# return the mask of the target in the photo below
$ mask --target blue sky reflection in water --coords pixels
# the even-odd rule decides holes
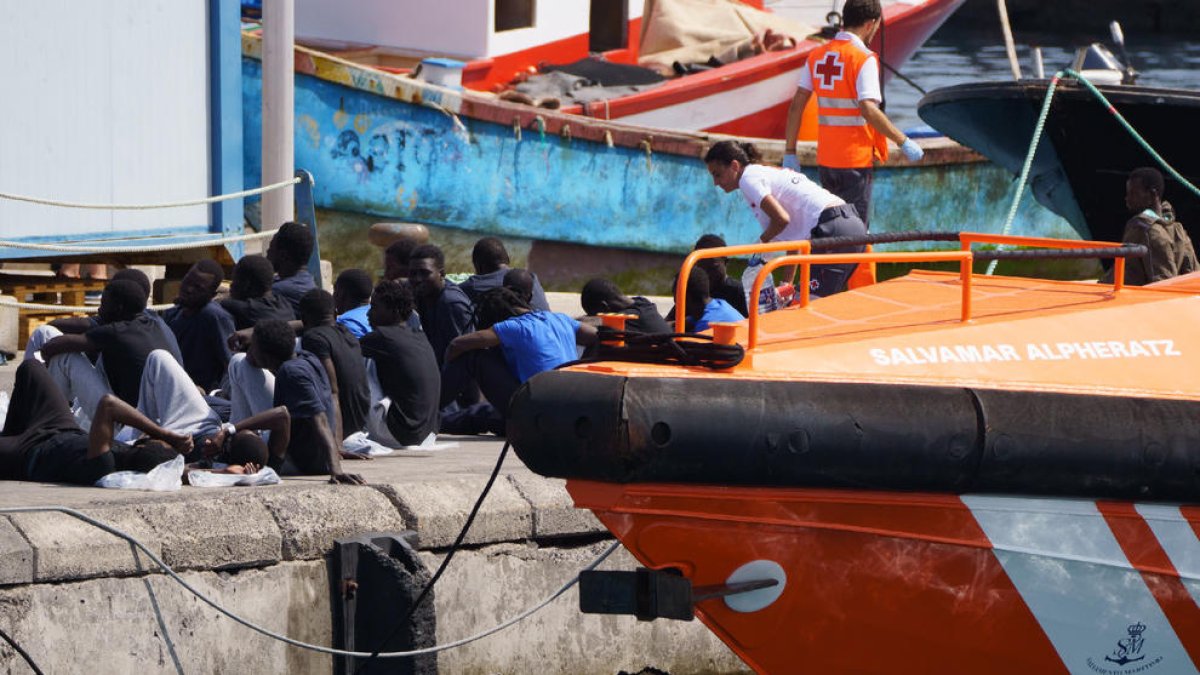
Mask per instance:
[[[933,36],[900,71],[928,91],[945,86],[980,81],[1012,81],[1012,73],[999,30],[951,34],[945,28]],[[1130,34],[1125,36],[1128,51],[1134,66],[1141,74],[1139,85],[1162,87],[1179,87],[1200,90],[1200,40],[1187,40],[1176,36],[1170,37]],[[1041,44],[1047,77],[1070,65],[1077,47],[1096,41],[1104,42],[1120,59],[1120,54],[1106,35],[1065,36],[1048,34],[1036,35],[1018,33],[1015,37],[1019,62],[1025,77],[1032,77],[1033,65],[1030,44]],[[895,77],[886,88],[887,114],[903,129],[921,124],[915,108],[922,95],[910,85]]]

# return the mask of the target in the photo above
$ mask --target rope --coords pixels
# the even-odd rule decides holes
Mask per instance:
[[[1064,69],[1055,74],[1051,79],[1018,182],[1017,190],[1001,233],[1008,236],[1027,182],[1033,159],[1045,125],[1054,93],[1061,78],[1069,77],[1078,81],[1104,105],[1106,109],[1133,138],[1169,175],[1196,195],[1200,197],[1200,189],[1185,178],[1176,170],[1156,151],[1146,141],[1118,111],[1097,87],[1079,73],[1071,69]],[[998,262],[994,258],[988,265],[986,274],[992,275]]]
[[[285,181],[239,192],[193,200],[152,204],[107,204],[70,202],[40,198],[0,192],[0,199],[5,199],[43,205],[54,206],[65,208],[108,210],[145,210],[173,208],[209,204],[256,195],[297,184],[301,182],[301,177],[295,177]]]
[[[8,298],[0,299],[0,306],[13,307],[38,312],[90,313],[95,313],[99,309],[97,305],[66,305],[12,301]],[[165,303],[167,304],[148,305],[147,308],[156,311],[163,311],[175,307],[175,303]]]
[[[173,580],[200,600],[231,620],[265,636],[296,647],[336,656],[363,658],[372,657],[371,653],[341,650],[308,643],[279,634],[232,613],[192,586],[152,551],[139,540],[116,527],[93,518],[77,510],[60,506],[14,507],[0,508],[0,513],[58,512],[73,517],[126,541],[144,553]],[[404,652],[379,653],[377,658],[399,658],[438,653],[474,642],[505,629],[523,620],[551,603],[577,583],[582,572],[593,570],[621,546],[619,542],[614,543],[547,598],[505,622],[474,635],[440,645]]]
[[[744,358],[744,348],[739,344],[726,345],[714,343],[712,336],[694,333],[643,334],[603,329],[600,334],[601,338],[593,356],[572,363],[585,363],[601,361],[614,361],[676,365],[707,368],[717,370],[729,369],[738,365]],[[624,347],[616,344],[623,341]]]

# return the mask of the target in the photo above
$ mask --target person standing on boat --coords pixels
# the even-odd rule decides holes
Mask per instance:
[[[1200,270],[1193,244],[1182,224],[1175,220],[1171,205],[1162,199],[1165,183],[1162,173],[1151,167],[1142,167],[1131,172],[1127,180],[1125,202],[1126,206],[1134,215],[1127,221],[1122,238],[1122,244],[1146,246],[1148,253],[1144,258],[1133,258],[1126,261],[1124,280],[1125,285],[1139,286]],[[1112,283],[1114,273],[1111,268],[1101,279],[1101,283]]]
[[[760,154],[751,143],[722,141],[712,146],[706,154],[704,160],[715,185],[728,193],[739,189],[763,229],[759,242],[799,241],[829,237],[865,236],[868,230],[854,207],[838,196],[816,184],[798,171],[759,164]],[[810,286],[812,294],[821,297],[845,290],[848,279],[855,269],[855,264],[813,265]],[[829,253],[862,252],[865,247],[861,246],[831,249]]]
[[[842,30],[829,42],[810,53],[788,113],[783,167],[800,171],[796,153],[797,137],[803,112],[813,93],[817,94],[818,114],[817,161],[821,186],[855,206],[863,223],[869,225],[869,210],[873,181],[873,162],[886,162],[888,155],[887,139],[894,141],[910,162],[923,158],[923,149],[893,124],[880,107],[882,95],[878,57],[866,47],[882,25],[882,8],[879,0],[846,0],[842,13]]]

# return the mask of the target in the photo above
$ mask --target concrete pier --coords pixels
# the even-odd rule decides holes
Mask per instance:
[[[360,487],[328,485],[322,478],[294,478],[274,487],[209,489],[186,487],[176,493],[153,493],[0,481],[0,507],[59,505],[77,509],[135,535],[191,583],[231,610],[270,629],[307,642],[331,646],[334,594],[327,562],[335,539],[371,532],[416,531],[420,561],[432,573],[467,516],[500,451],[502,443],[496,438],[442,437],[459,447],[433,452],[405,452],[348,466],[370,482]],[[48,672],[140,673],[330,673],[332,658],[280,643],[235,624],[181,588],[124,541],[61,513],[0,515],[0,626]],[[436,642],[452,641],[491,627],[547,597],[612,542],[590,513],[575,510],[561,482],[534,475],[511,452],[462,549],[435,588]],[[745,665],[698,622],[638,622],[635,618],[581,615],[574,589],[530,619],[486,639],[437,656],[440,673],[634,673],[648,666],[675,673],[747,672]],[[28,672],[19,655],[0,642],[0,672]],[[621,550],[601,569],[632,569],[637,564]],[[0,388],[10,392],[15,364],[0,366]]]

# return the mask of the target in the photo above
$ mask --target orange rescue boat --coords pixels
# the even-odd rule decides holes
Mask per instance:
[[[1138,250],[1108,243],[959,235],[960,251],[812,255],[809,245],[766,266],[810,265],[819,262],[953,260],[959,273],[921,271],[719,328],[712,344],[676,337],[677,352],[705,349],[735,350],[740,357],[699,366],[684,355],[649,363],[634,337],[604,347],[604,361],[577,364],[532,378],[513,398],[508,436],[526,465],[541,474],[564,478],[578,508],[589,508],[646,568],[624,586],[612,579],[580,588],[583,605],[606,612],[622,606],[643,618],[696,615],[753,668],[762,673],[1188,673],[1200,666],[1200,311],[1200,273],[1143,287],[973,275],[972,264],[988,256],[1112,256],[1118,268]],[[772,244],[694,252],[681,269],[681,290],[697,258],[768,251]],[[1039,247],[1038,251],[973,252],[980,243]]]

